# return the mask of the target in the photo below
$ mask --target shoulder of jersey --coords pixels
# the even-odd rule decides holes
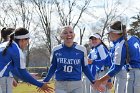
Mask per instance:
[[[105,47],[101,44],[96,48],[103,48]]]
[[[86,50],[86,48],[82,45],[76,44],[75,48],[77,49],[85,52]]]
[[[62,48],[62,44],[58,44],[60,45],[56,45],[53,49],[53,51],[54,51],[58,50]]]
[[[8,43],[8,40],[7,42],[2,43],[1,42],[0,47],[6,47]]]

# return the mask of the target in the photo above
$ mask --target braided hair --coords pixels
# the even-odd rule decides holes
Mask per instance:
[[[25,28],[18,28],[16,29],[15,29],[13,33],[10,34],[10,39],[6,47],[3,51],[3,55],[5,55],[7,50],[7,48],[11,46],[13,41],[16,41],[14,42],[18,43],[20,39],[15,38],[16,36],[20,36],[28,34],[30,32]],[[28,38],[23,38],[26,39]]]

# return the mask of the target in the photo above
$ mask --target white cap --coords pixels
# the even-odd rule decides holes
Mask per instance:
[[[92,35],[88,38],[91,39],[93,38],[91,37],[94,37],[100,39],[101,39],[101,36],[98,34],[96,33]]]

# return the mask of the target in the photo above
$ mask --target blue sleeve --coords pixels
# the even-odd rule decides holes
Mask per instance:
[[[91,82],[96,79],[94,78],[96,77],[94,77],[89,69],[88,64],[86,67],[85,65],[82,69],[84,73]]]
[[[122,65],[111,65],[114,67],[111,67],[108,73],[109,76],[112,77],[116,75],[122,68]]]
[[[92,74],[88,65],[87,62],[88,61],[86,56],[84,56],[82,60],[82,65],[81,63],[82,67],[82,70],[87,77],[91,82],[94,80],[95,80],[95,78]],[[86,55],[85,53],[84,55]]]
[[[16,73],[14,74],[17,75],[21,80],[22,78],[22,80],[37,86],[40,87],[44,86],[43,85],[43,83],[39,82],[35,79],[27,72],[26,67],[26,62],[25,58],[26,58],[24,54],[21,49],[17,48],[16,44],[11,43],[13,44],[12,47],[11,49],[10,47],[10,52],[13,64],[14,64],[14,68],[16,68],[15,72],[14,69],[12,73]]]
[[[109,67],[111,67],[112,66],[110,54],[109,56],[109,53],[106,59],[106,64],[105,62],[104,66]]]
[[[93,76],[94,78],[96,74],[96,67],[93,63],[91,67],[91,72]]]
[[[51,66],[46,77],[46,78],[42,81],[47,82],[51,79],[55,72],[57,67],[57,63],[55,55],[52,55],[54,56],[50,58],[52,58],[51,61]]]
[[[15,72],[15,76],[16,75],[21,79],[24,81],[25,81],[34,85],[38,87],[42,87],[43,85],[44,84],[40,82],[35,79],[30,75],[26,69],[21,69],[17,68],[18,71],[14,71],[13,70],[13,74]]]
[[[93,80],[95,80],[95,78],[92,74],[88,65],[88,59],[89,55],[87,58],[87,53],[85,48],[83,49],[84,51],[83,57],[81,61],[82,70],[86,76],[90,81],[92,84]]]
[[[93,64],[97,65],[99,67],[106,66],[107,67],[111,67],[112,63],[111,62],[111,57],[108,55],[105,59],[99,60],[93,60]]]
[[[11,70],[12,74],[17,77],[24,81],[24,82],[28,82],[24,80],[23,79],[23,78],[17,69],[18,68],[15,68]]]
[[[93,60],[93,64],[98,65],[96,66],[100,67],[104,66],[105,62],[105,58],[104,60]]]

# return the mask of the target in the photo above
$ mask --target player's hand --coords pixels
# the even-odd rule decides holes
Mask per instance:
[[[104,92],[105,90],[105,88],[106,82],[103,82],[99,79],[98,81],[97,79],[93,85],[94,89],[99,90],[97,91]]]
[[[14,78],[13,81],[13,86],[16,87],[17,87],[18,84],[16,80]]]
[[[88,64],[92,64],[93,62],[93,60],[89,59],[88,60]]]
[[[53,88],[48,85],[51,83],[44,83],[42,87],[40,89],[39,87],[37,91],[39,92],[43,91],[45,93],[51,93],[55,90]]]
[[[108,89],[112,89],[113,85],[112,82],[107,82],[107,85],[106,85]]]

